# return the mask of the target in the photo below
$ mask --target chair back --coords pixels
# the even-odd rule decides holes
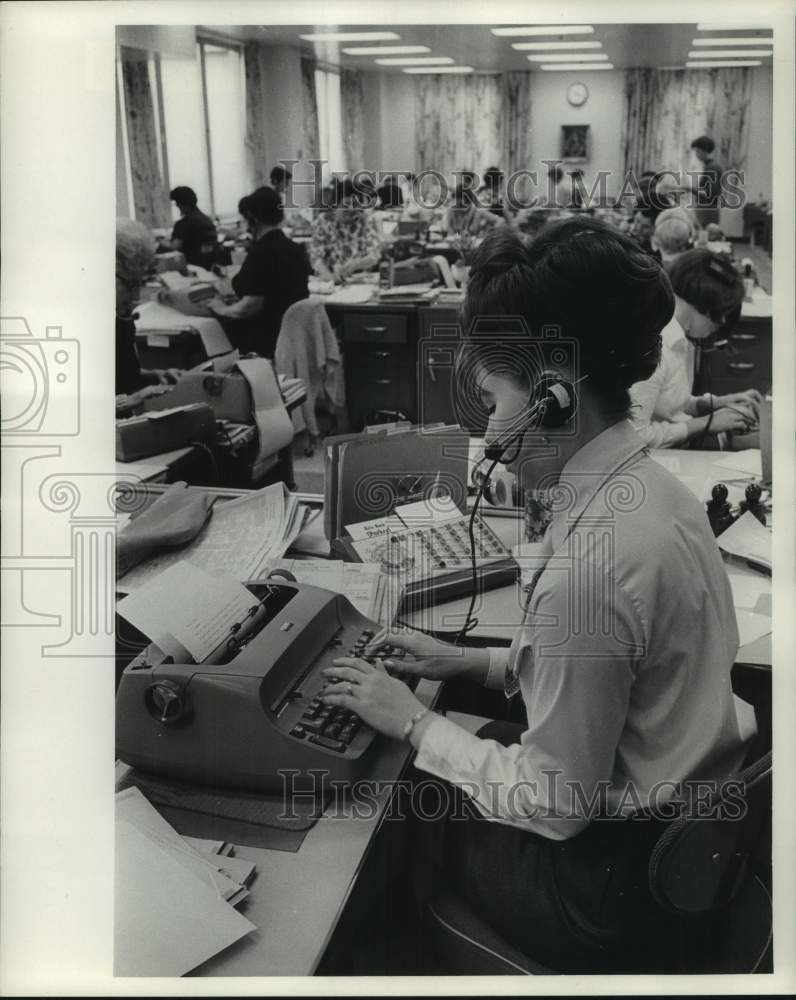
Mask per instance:
[[[705,801],[692,805],[688,815],[682,814],[667,827],[654,846],[648,868],[650,890],[656,901],[669,912],[699,914],[727,905],[734,899],[770,838],[771,815],[772,756],[770,751],[720,787],[720,791]]]

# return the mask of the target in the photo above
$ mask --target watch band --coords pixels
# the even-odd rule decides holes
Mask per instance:
[[[428,714],[429,710],[428,708],[424,708],[418,712],[403,726],[402,735],[404,740],[408,741],[417,723]]]

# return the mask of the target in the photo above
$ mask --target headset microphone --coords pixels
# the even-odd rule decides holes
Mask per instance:
[[[500,461],[508,447],[523,437],[533,425],[546,428],[555,428],[563,426],[574,416],[578,403],[575,385],[589,376],[584,376],[575,383],[562,380],[551,374],[543,376],[535,387],[535,394],[544,390],[544,396],[523,415],[521,421],[486,447],[484,453],[486,459],[493,462]]]

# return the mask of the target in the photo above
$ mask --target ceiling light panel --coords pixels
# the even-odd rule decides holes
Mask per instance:
[[[521,27],[508,27],[492,28],[491,30],[494,35],[501,37],[532,36],[550,36],[584,34],[594,34],[594,27],[590,25],[577,25],[561,26],[543,25],[545,26]]]
[[[314,42],[357,42],[396,41],[400,40],[400,35],[393,32],[337,32],[335,33],[323,33],[303,34],[299,36],[301,39]]]
[[[456,74],[462,74],[475,72],[472,66],[448,66],[447,67],[431,68],[420,67],[404,68],[403,72],[407,74],[441,74],[445,73]]]
[[[361,56],[378,56],[405,55],[427,53],[432,50],[427,46],[419,45],[387,45],[383,46],[346,47],[342,49],[343,54]]]
[[[430,57],[404,57],[393,58],[375,59],[374,62],[379,65],[405,66],[440,65],[447,65],[452,64],[456,61],[451,57]]]
[[[615,68],[612,63],[570,63],[566,64],[560,63],[555,64],[543,64],[539,67],[543,70],[552,71],[558,70],[561,71],[574,71],[611,70]]]
[[[571,40],[571,41],[518,42],[512,43],[510,47],[520,51],[555,50],[598,49],[602,47],[602,42],[596,41]]]
[[[534,62],[555,62],[592,61],[596,62],[601,61],[608,61],[608,55],[603,53],[581,53],[573,52],[564,54],[547,54],[543,55],[533,54],[527,56],[528,60]]]
[[[687,56],[691,59],[722,58],[756,58],[772,56],[773,52],[769,50],[706,50],[696,49],[689,52]]]
[[[750,67],[763,65],[760,61],[755,61],[751,60],[747,61],[737,60],[739,61],[723,60],[708,60],[704,61],[686,61],[686,68],[709,68],[732,67]]]
[[[762,44],[773,44],[773,38],[749,37],[717,37],[705,38],[694,38],[691,45],[699,47],[726,47],[749,46],[759,46]]]

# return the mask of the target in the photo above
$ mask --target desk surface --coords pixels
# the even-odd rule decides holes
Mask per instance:
[[[510,642],[516,631],[516,623],[521,618],[524,598],[520,583],[486,592],[476,601],[474,612],[480,623],[470,634],[475,637],[494,640],[503,644]],[[701,500],[705,494],[707,485],[720,481],[740,481],[753,478],[742,473],[713,467],[717,461],[727,457],[724,453],[668,449],[653,452],[654,457],[667,467]],[[464,598],[434,607],[404,616],[407,624],[422,628],[446,631],[455,631],[461,628],[469,608],[470,598]],[[772,662],[771,633],[740,647],[735,662],[770,667]],[[521,516],[491,516],[488,521],[507,547],[514,547],[523,540],[524,525]],[[752,580],[770,590],[770,579],[738,560],[731,560],[727,557],[728,568],[734,575]]]

